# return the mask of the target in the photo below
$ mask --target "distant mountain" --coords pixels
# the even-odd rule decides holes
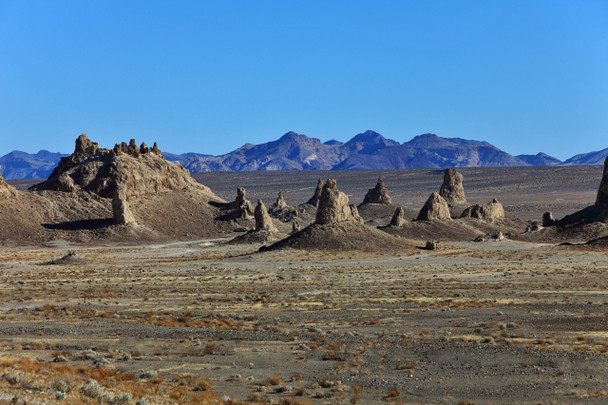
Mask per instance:
[[[166,159],[179,164],[192,172],[270,170],[349,170],[417,168],[537,166],[574,165],[601,165],[608,154],[608,149],[575,156],[563,162],[546,154],[512,156],[487,142],[457,138],[444,138],[428,133],[417,136],[409,141],[402,143],[386,138],[376,131],[368,130],[355,136],[345,143],[335,140],[325,142],[290,131],[277,140],[256,145],[247,143],[232,152],[217,156],[207,155],[192,152],[183,154],[163,153]],[[6,179],[46,178],[64,154],[41,151],[36,154],[14,151],[0,158],[2,173]]]
[[[535,155],[518,155],[515,157],[525,162],[529,165],[534,166],[554,166],[562,164],[562,161],[556,158],[541,152]]]
[[[0,157],[0,165],[3,177],[7,180],[23,179],[42,178],[48,177],[59,161],[61,157],[69,155],[58,153],[53,153],[46,150],[42,150],[35,154],[31,154],[19,151],[14,151]]]
[[[583,154],[579,154],[572,157],[563,162],[564,165],[603,165],[604,161],[608,155],[608,148],[602,150]]]

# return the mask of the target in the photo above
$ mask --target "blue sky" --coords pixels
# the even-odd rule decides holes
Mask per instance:
[[[15,149],[33,152],[44,149],[71,153],[75,137],[84,131],[106,148],[131,138],[150,144],[156,140],[163,151],[225,154],[246,142],[259,143],[273,140],[290,130],[324,140],[346,140],[370,128],[402,143],[426,131],[445,137],[485,140],[514,155],[542,151],[563,159],[575,154],[608,148],[608,1],[594,1],[308,1],[36,1],[0,0],[0,156]]]

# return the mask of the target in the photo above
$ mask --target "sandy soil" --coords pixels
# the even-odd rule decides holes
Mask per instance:
[[[130,394],[133,402],[146,398],[149,403],[205,403],[203,398],[237,402],[312,403],[465,403],[603,403],[607,402],[608,344],[608,254],[576,246],[555,246],[512,241],[445,243],[440,250],[430,252],[415,248],[389,254],[288,251],[253,253],[257,247],[225,245],[225,239],[143,246],[57,246],[41,249],[3,249],[0,253],[2,275],[0,389],[7,401],[15,396],[32,403],[54,402],[57,394],[65,393],[67,403],[99,403],[100,397],[84,395],[87,378],[97,378],[108,398],[120,404],[121,392]],[[60,260],[69,250],[76,253],[68,258]]]

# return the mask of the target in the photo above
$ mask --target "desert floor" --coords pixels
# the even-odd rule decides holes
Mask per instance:
[[[203,403],[215,400],[225,403],[346,404],[405,403],[474,404],[531,403],[537,404],[606,403],[608,399],[608,252],[579,245],[536,244],[511,240],[441,243],[439,251],[415,249],[386,253],[287,250],[257,253],[257,245],[226,245],[227,238],[148,245],[111,244],[87,246],[55,241],[44,247],[0,247],[0,403],[103,403],[123,404]],[[510,196],[504,207],[539,219],[546,207],[567,209],[592,203],[602,169],[591,167],[589,173],[545,168],[554,185],[536,190],[534,182],[522,183],[520,196]],[[486,179],[474,169],[463,171],[469,201],[490,199],[502,190],[515,190],[520,171],[501,183],[491,168]],[[287,176],[285,182],[263,192],[264,176],[253,174],[241,182],[253,196],[271,200],[279,189],[298,188],[298,181]],[[438,189],[442,175],[423,170],[418,181]],[[203,182],[221,195],[222,189],[211,184],[212,173]],[[367,172],[369,187],[373,187],[377,173]],[[349,189],[349,181],[336,175],[341,188]],[[218,184],[236,174],[217,174]],[[302,201],[313,192],[314,184],[302,192]],[[555,195],[560,172],[564,190]],[[407,190],[395,192],[397,204]],[[382,175],[392,193],[389,176]],[[425,185],[419,195],[427,197]],[[351,193],[353,203],[361,199]]]

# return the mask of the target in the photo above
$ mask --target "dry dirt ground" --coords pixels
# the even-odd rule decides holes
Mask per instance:
[[[0,247],[0,403],[170,404],[175,403],[377,404],[389,402],[411,404],[535,404],[608,403],[608,250],[579,245],[562,246],[507,240],[480,242],[441,242],[439,250],[427,251],[414,246],[390,253],[288,250],[257,253],[258,245],[227,245],[228,238],[145,245],[114,243],[90,246],[56,240],[43,247]],[[585,206],[593,201],[599,178],[592,185],[588,174],[568,168],[544,168],[549,182],[563,169],[562,201],[550,193],[529,195],[534,182],[522,182],[521,204],[505,203],[537,219],[547,207]],[[492,180],[480,178],[467,189],[467,176],[473,180],[477,169],[464,172],[468,202],[489,201],[500,189],[515,190],[516,171],[503,185],[483,186],[501,179],[491,170]],[[271,201],[280,188],[297,186],[296,174],[289,174],[284,182],[262,194],[263,178],[250,173],[251,183],[233,184],[248,188],[248,197]],[[433,190],[418,192],[424,199],[441,184],[441,175],[422,170],[416,182],[433,184]],[[376,172],[360,172],[370,179],[369,189],[375,184]],[[311,196],[315,180],[300,198],[298,204]],[[354,176],[343,179],[345,190],[353,186]],[[392,195],[402,193],[392,191],[388,175],[383,175]],[[208,181],[202,180],[221,196],[226,197]],[[218,183],[233,174],[218,174]]]

